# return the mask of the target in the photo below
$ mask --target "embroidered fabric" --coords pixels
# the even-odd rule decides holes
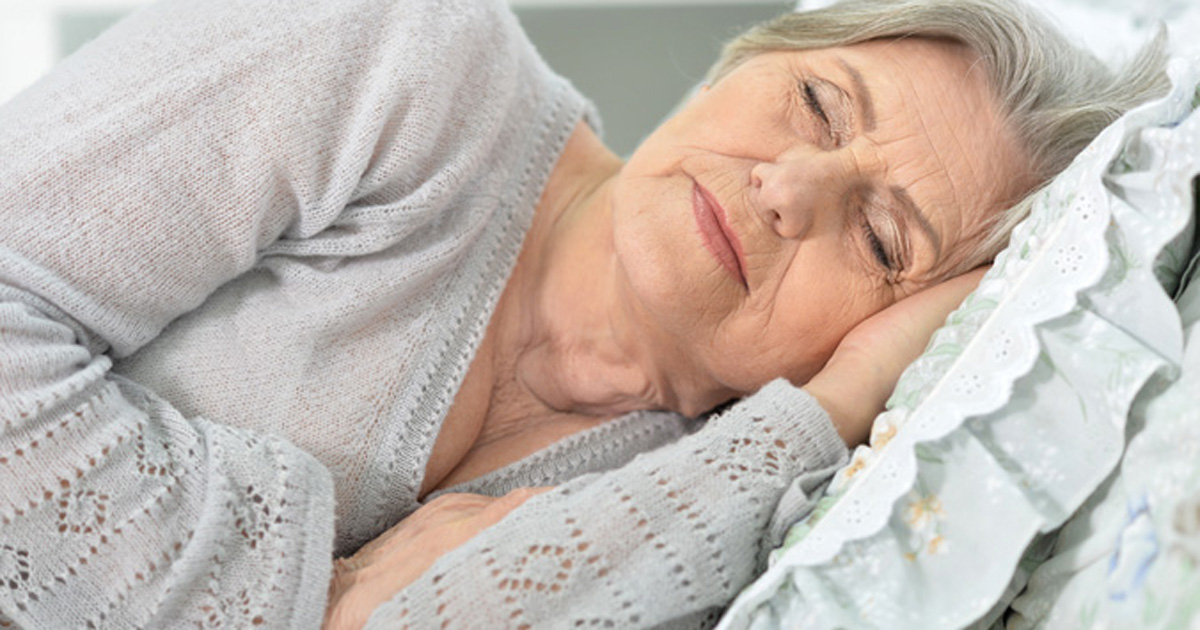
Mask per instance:
[[[1032,573],[1027,587],[1013,603],[1004,623],[1009,630],[1104,627],[1149,629],[1194,628],[1200,623],[1200,607],[1196,595],[1200,588],[1200,486],[1200,338],[1196,333],[1197,314],[1180,298],[1180,309],[1187,337],[1181,377],[1163,391],[1141,396],[1130,415],[1132,437],[1118,469],[1061,529],[1054,541],[1052,555]],[[1195,155],[1200,148],[1200,119],[1193,119],[1177,144]],[[1193,282],[1185,295],[1200,296],[1200,286]]]
[[[1123,451],[1125,417],[1146,381],[1174,377],[1183,352],[1179,317],[1167,293],[1186,263],[1191,234],[1191,179],[1198,169],[1195,156],[1169,150],[1170,128],[1196,106],[1199,74],[1195,61],[1175,60],[1168,69],[1174,88],[1168,98],[1136,109],[1108,128],[1047,188],[980,285],[934,337],[925,353],[904,374],[885,412],[876,420],[869,446],[858,448],[811,516],[792,530],[769,571],[739,596],[719,628],[813,627],[960,628],[993,612],[1033,536],[1056,529],[1110,473]]]

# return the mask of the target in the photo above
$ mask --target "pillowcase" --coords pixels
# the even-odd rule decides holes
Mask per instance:
[[[1009,629],[1078,627],[1139,628],[1196,628],[1200,621],[1200,493],[1200,337],[1196,326],[1200,316],[1200,284],[1193,280],[1177,301],[1187,334],[1181,377],[1161,392],[1143,393],[1130,416],[1131,439],[1118,469],[1061,528],[1053,544],[1052,555],[1035,569],[1024,592],[1013,602],[1006,621]],[[1200,149],[1200,126],[1189,118],[1192,155]]]
[[[1169,97],[1133,110],[1103,132],[1042,194],[984,280],[934,337],[925,353],[905,372],[885,412],[875,422],[869,446],[857,448],[848,466],[838,473],[813,514],[792,529],[783,546],[772,554],[772,567],[737,598],[719,628],[831,627],[933,628],[991,624],[1023,587],[1031,569],[1053,552],[1053,533],[1101,485],[1125,452],[1126,417],[1148,381],[1156,392],[1178,377],[1185,344],[1179,315],[1169,296],[1190,255],[1192,228],[1192,179],[1199,170],[1200,115],[1188,117],[1200,97],[1200,58],[1175,58],[1168,69],[1174,86]]]

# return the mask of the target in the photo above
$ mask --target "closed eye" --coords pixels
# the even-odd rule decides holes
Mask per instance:
[[[810,81],[801,81],[800,86],[801,92],[807,105],[822,121],[827,128],[830,124],[830,120],[821,103],[816,91]]]
[[[896,270],[887,249],[870,223],[864,215],[862,222],[864,237],[872,253],[881,266],[891,272]]]
[[[852,118],[848,116],[850,100],[845,91],[836,84],[819,77],[808,77],[798,81],[797,90],[805,105],[818,121],[822,129],[824,139],[831,143],[830,148],[844,145],[853,135]]]

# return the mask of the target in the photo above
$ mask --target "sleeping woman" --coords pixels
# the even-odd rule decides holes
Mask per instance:
[[[137,11],[0,110],[0,627],[361,627],[369,621],[382,627],[707,627],[761,565],[764,552],[801,516],[852,445],[862,442],[900,372],[976,280],[1036,191],[1111,120],[1163,87],[1158,48],[1116,75],[1071,46],[1020,5],[994,0],[863,0],[771,21],[730,43],[706,85],[624,162],[604,147],[590,103],[542,62],[501,0],[163,1]]]

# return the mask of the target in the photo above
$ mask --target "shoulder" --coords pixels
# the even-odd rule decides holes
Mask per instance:
[[[319,55],[326,49],[335,48],[344,53],[354,48],[367,57],[379,43],[418,45],[430,53],[462,46],[474,48],[484,35],[503,34],[510,37],[521,33],[519,24],[505,0],[297,0],[265,0],[261,2],[244,2],[240,0],[211,0],[199,8],[189,0],[162,0],[143,12],[175,22],[205,23],[207,34],[225,39],[252,40],[273,45],[285,44],[291,54],[300,56]],[[146,16],[138,16],[134,21],[143,21]]]
[[[335,3],[324,0],[287,0],[317,6],[317,12],[335,14],[329,18],[309,21],[317,31],[328,30],[330,23],[341,24],[338,35],[346,48],[355,48],[373,64],[385,66],[400,64],[395,69],[402,73],[431,74],[428,79],[440,82],[474,72],[480,80],[493,80],[482,75],[482,68],[494,73],[497,67],[511,67],[525,57],[537,56],[506,0],[339,0]]]
[[[473,40],[469,37],[490,33],[520,32],[519,24],[505,0],[343,0],[334,3],[322,0],[286,0],[316,7],[323,13],[334,13],[342,20],[355,23],[355,31],[365,28],[391,32],[408,40],[421,41],[434,47],[447,43],[470,44]]]

